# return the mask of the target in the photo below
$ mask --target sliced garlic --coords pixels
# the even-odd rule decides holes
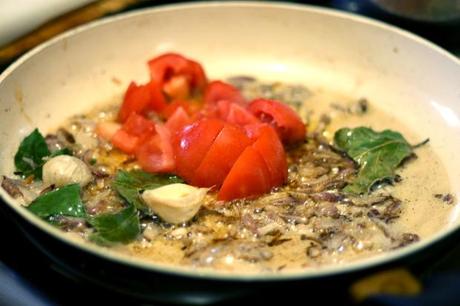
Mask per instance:
[[[78,183],[82,186],[87,185],[92,179],[92,175],[90,170],[88,166],[81,160],[75,157],[67,155],[61,155],[52,158],[45,163],[43,167],[42,177],[45,185],[54,185],[59,187],[74,183]]]
[[[198,188],[186,184],[176,183],[150,190],[146,190],[142,195],[142,197],[145,202],[160,218],[169,223],[176,224],[186,222],[195,216],[204,201],[205,196],[208,190],[207,188]]]

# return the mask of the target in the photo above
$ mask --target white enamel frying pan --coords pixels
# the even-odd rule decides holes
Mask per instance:
[[[32,50],[9,67],[0,77],[0,173],[11,174],[13,170],[13,156],[21,139],[37,126],[44,132],[53,128],[71,115],[87,111],[97,105],[121,96],[130,80],[145,81],[148,77],[144,62],[157,54],[167,51],[182,53],[203,63],[210,78],[217,78],[237,74],[253,75],[264,79],[301,82],[312,88],[324,88],[345,93],[353,97],[369,97],[376,106],[401,120],[421,138],[430,136],[430,144],[446,166],[453,194],[458,198],[460,187],[460,160],[457,156],[460,148],[460,63],[458,59],[431,43],[407,32],[372,20],[331,10],[292,4],[249,2],[214,2],[169,6],[129,13],[95,22],[68,32]],[[0,190],[5,205],[34,231],[68,248],[105,262],[149,273],[225,281],[271,281],[309,279],[358,271],[400,259],[416,252],[427,252],[427,248],[458,230],[460,221],[458,205],[453,206],[452,212],[441,220],[434,220],[426,206],[426,214],[419,226],[425,226],[435,221],[444,225],[435,233],[410,246],[356,262],[276,275],[221,274],[213,272],[197,273],[190,269],[163,266],[121,256],[96,246],[68,240],[62,233],[19,206],[4,191]]]

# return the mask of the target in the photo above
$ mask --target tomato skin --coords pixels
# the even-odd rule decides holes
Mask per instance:
[[[226,123],[207,152],[199,167],[197,168],[192,180],[191,183],[196,186],[205,187],[220,187],[233,165],[245,148],[251,144],[251,142],[245,134],[244,130],[238,126]]]
[[[121,122],[125,122],[131,113],[143,114],[152,109],[151,101],[152,99],[152,90],[150,84],[142,85],[138,85],[134,82],[131,82],[127,89],[126,93],[125,93],[122,105],[118,114],[118,120]]]
[[[157,133],[149,136],[144,142],[142,142],[136,150],[136,157],[139,164],[144,171],[156,173],[169,173],[175,171],[175,164],[172,146],[171,145],[171,135],[168,129],[163,124],[155,124],[155,129]]]
[[[254,99],[248,106],[248,110],[263,122],[269,123],[274,127],[283,143],[287,144],[291,144],[305,140],[306,128],[297,113],[284,103],[275,100],[261,99]]]
[[[271,190],[270,175],[266,165],[262,157],[256,149],[249,145],[238,158],[231,169],[224,181],[218,195],[218,200],[229,201],[235,199],[253,197],[263,194]]]
[[[270,183],[271,187],[283,185],[286,182],[288,174],[287,169],[288,169],[286,155],[282,144],[275,130],[270,126],[266,124],[260,124],[258,130],[260,134],[252,145],[255,150],[261,155],[265,163],[270,174]]]
[[[214,105],[220,101],[224,100],[229,102],[243,105],[245,104],[245,100],[238,89],[231,85],[222,81],[212,81],[206,86],[203,97],[205,104]]]
[[[183,178],[188,182],[192,181],[195,172],[218,135],[224,127],[224,122],[218,119],[212,118],[205,118],[186,126],[173,136],[173,146],[176,159],[176,168],[177,174]]]

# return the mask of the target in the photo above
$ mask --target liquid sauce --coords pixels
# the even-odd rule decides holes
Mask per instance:
[[[353,261],[402,247],[428,237],[444,227],[452,206],[434,195],[449,193],[449,184],[445,170],[428,144],[415,149],[416,157],[409,157],[397,171],[397,179],[391,184],[382,184],[368,196],[359,197],[346,195],[340,191],[356,174],[356,167],[353,162],[330,146],[335,131],[342,127],[366,126],[378,131],[390,129],[400,132],[412,144],[420,143],[423,138],[407,130],[403,123],[382,112],[370,101],[353,99],[328,91],[316,90],[312,92],[301,86],[288,86],[275,83],[259,83],[249,78],[232,78],[231,82],[240,87],[248,98],[263,96],[282,100],[291,104],[308,124],[308,143],[288,150],[289,172],[288,184],[266,195],[254,200],[238,200],[228,203],[216,202],[215,195],[210,194],[197,216],[187,224],[171,226],[152,216],[142,220],[143,233],[138,240],[130,244],[112,247],[111,251],[118,252],[154,263],[242,273],[271,272],[279,273]],[[117,168],[133,169],[137,165],[125,155],[111,149],[110,144],[101,144],[93,152],[98,164],[108,175],[86,190],[84,199],[89,210],[118,211],[122,205],[113,192],[103,186],[108,186]],[[111,109],[91,115],[73,119],[66,128],[76,136],[76,141],[88,143],[88,147],[94,147],[93,129],[94,121],[111,120],[117,109]],[[101,209],[101,199],[105,204]]]

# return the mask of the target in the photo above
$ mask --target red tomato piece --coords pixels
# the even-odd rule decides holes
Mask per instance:
[[[112,142],[113,146],[128,154],[133,154],[137,148],[139,140],[139,137],[130,134],[124,130],[123,129],[119,129],[111,139],[111,144]]]
[[[161,113],[162,117],[168,119],[178,108],[182,107],[185,112],[190,116],[192,116],[196,113],[198,112],[201,107],[201,103],[199,101],[191,100],[185,101],[187,100],[174,100],[165,107]]]
[[[305,140],[306,128],[297,113],[284,103],[275,100],[261,99],[257,99],[249,103],[248,110],[263,122],[269,123],[275,128],[283,143],[287,144],[291,144]]]
[[[225,125],[212,144],[200,165],[197,169],[192,180],[192,184],[201,187],[211,187],[213,186],[220,187],[233,165],[243,151],[251,142],[245,134],[243,129],[235,125],[229,124],[225,124]]]
[[[151,134],[155,132],[155,123],[150,120],[149,120],[142,116],[132,112],[122,127],[123,131],[124,130],[128,133],[134,136],[142,136],[146,134]]]
[[[160,172],[163,173],[174,172],[175,166],[173,151],[171,144],[171,136],[169,131],[163,124],[155,124],[155,129],[157,134],[151,136],[136,149],[136,157],[139,164],[144,171],[156,173]]]
[[[185,126],[191,123],[192,121],[188,114],[186,112],[183,108],[184,107],[178,107],[175,111],[169,118],[165,124],[165,125],[171,133],[172,134],[174,134],[178,132]]]
[[[148,111],[152,109],[152,102],[151,104],[152,96],[152,89],[150,88],[151,84],[142,85],[138,85],[134,82],[131,82],[124,96],[122,105],[118,114],[118,118],[120,122],[126,121],[130,114],[133,113],[143,114]]]
[[[205,104],[209,104],[213,105],[223,100],[229,101],[229,102],[243,105],[245,104],[245,100],[241,94],[239,90],[230,84],[220,81],[213,81],[208,84],[205,89],[204,94],[204,100]]]
[[[270,174],[262,157],[252,146],[248,146],[239,157],[236,161],[225,179],[221,188],[218,194],[218,199],[221,200],[227,201],[240,198],[254,197],[265,193],[269,191],[271,187],[270,180]]]
[[[178,54],[172,53],[167,53],[150,60],[148,63],[150,70],[150,74],[152,82],[159,85],[161,88],[170,81],[177,83],[177,77],[182,77],[185,78],[179,82],[186,80],[188,93],[194,90],[202,90],[207,82],[205,73],[201,65]],[[184,88],[183,83],[180,87]]]
[[[193,179],[196,170],[200,164],[216,138],[223,128],[225,124],[221,120],[210,118],[205,118],[186,126],[173,137],[173,146],[176,159],[176,166],[177,174],[189,182]]]
[[[277,134],[274,129],[270,126],[266,124],[260,124],[259,130],[260,134],[257,139],[252,145],[255,150],[261,155],[267,166],[270,176],[271,187],[279,186],[286,182],[288,173],[287,170],[287,161],[285,152],[282,144]]]
[[[228,113],[226,118],[225,119],[227,122],[239,125],[240,126],[244,126],[248,124],[256,124],[261,122],[251,113],[247,110],[241,106],[235,103],[232,103],[229,107]]]
[[[121,125],[117,123],[111,122],[101,122],[96,125],[95,131],[98,136],[108,141],[109,142],[119,129],[121,129]]]

